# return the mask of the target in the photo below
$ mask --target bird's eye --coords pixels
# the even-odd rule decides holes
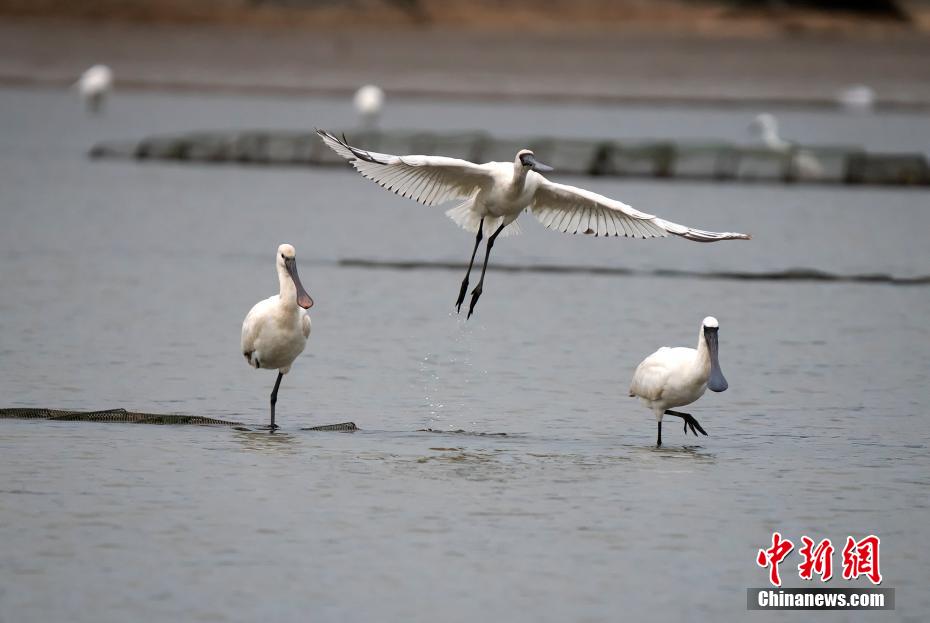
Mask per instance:
[[[282,259],[286,259],[285,255],[282,253],[281,255]]]

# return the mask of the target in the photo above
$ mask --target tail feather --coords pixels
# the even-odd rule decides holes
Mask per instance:
[[[473,211],[474,199],[472,198],[446,211],[446,215],[458,225],[462,228],[472,233],[477,233],[481,222],[481,217]],[[499,227],[502,221],[502,217],[485,217],[484,222],[484,235],[490,235]],[[506,237],[519,235],[521,231],[516,221],[513,221],[502,231],[499,237]]]

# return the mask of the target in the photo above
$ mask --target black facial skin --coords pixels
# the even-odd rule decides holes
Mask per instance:
[[[553,170],[553,168],[537,161],[533,153],[525,153],[520,155],[521,164],[525,167],[530,167],[532,170],[542,172],[548,172]]]
[[[286,269],[293,281],[295,285],[297,293],[297,304],[304,309],[308,309],[314,305],[313,301],[302,285],[298,275],[296,263],[296,258],[288,258],[282,255]]]
[[[708,389],[715,392],[723,392],[728,388],[728,384],[720,368],[718,357],[718,328],[714,327],[704,327],[704,334],[710,356],[711,370],[707,385]]]

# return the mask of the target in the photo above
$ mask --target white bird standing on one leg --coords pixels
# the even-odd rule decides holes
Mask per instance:
[[[718,321],[709,315],[703,321],[697,349],[681,347],[662,347],[639,364],[633,376],[629,392],[630,397],[637,397],[654,412],[658,425],[657,447],[662,445],[661,435],[663,415],[671,415],[683,418],[686,435],[689,427],[694,434],[707,434],[695,418],[689,414],[670,410],[670,408],[691,404],[700,398],[708,388],[715,392],[724,392],[729,386],[720,369],[718,358]]]
[[[85,104],[86,109],[91,113],[95,114],[102,111],[105,100],[112,88],[113,74],[110,68],[105,65],[95,65],[85,71],[74,85],[78,90]]]
[[[550,181],[538,173],[553,170],[536,160],[534,153],[525,149],[518,152],[513,162],[492,162],[480,164],[448,157],[415,155],[399,156],[370,152],[351,146],[326,131],[316,130],[324,142],[363,175],[389,190],[429,206],[434,206],[456,199],[465,201],[445,213],[466,231],[476,232],[475,246],[455,305],[459,311],[463,303],[476,253],[485,231],[494,232],[489,236],[480,280],[473,291],[468,314],[470,318],[482,290],[490,252],[497,236],[519,232],[514,222],[524,210],[530,210],[545,227],[564,232],[645,238],[664,237],[670,233],[693,241],[706,242],[733,239],[751,239],[747,234],[697,230],[641,212],[621,202],[587,190]]]
[[[768,113],[761,113],[755,117],[748,127],[749,133],[760,140],[767,149],[787,155],[792,169],[797,177],[814,180],[822,178],[824,173],[823,167],[814,154],[807,150],[803,149],[796,143],[784,140],[779,134],[777,118]]]
[[[278,249],[276,264],[279,281],[280,293],[256,303],[248,313],[242,325],[241,342],[242,352],[249,364],[255,368],[278,369],[278,374],[270,399],[270,429],[275,430],[275,407],[278,391],[283,375],[289,371],[293,362],[304,349],[311,330],[311,320],[306,310],[313,306],[313,301],[300,282],[296,266],[295,249],[291,244],[281,244]]]

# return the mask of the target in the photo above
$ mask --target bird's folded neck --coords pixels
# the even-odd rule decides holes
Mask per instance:
[[[512,182],[512,189],[515,194],[519,194],[524,188],[528,172],[528,168],[519,163],[514,163],[514,170]]]
[[[697,349],[697,358],[699,362],[708,366],[710,365],[710,352],[704,332],[702,327],[699,337]]]
[[[293,280],[287,271],[283,266],[278,266],[279,288],[279,296],[282,306],[297,308],[297,291]]]

